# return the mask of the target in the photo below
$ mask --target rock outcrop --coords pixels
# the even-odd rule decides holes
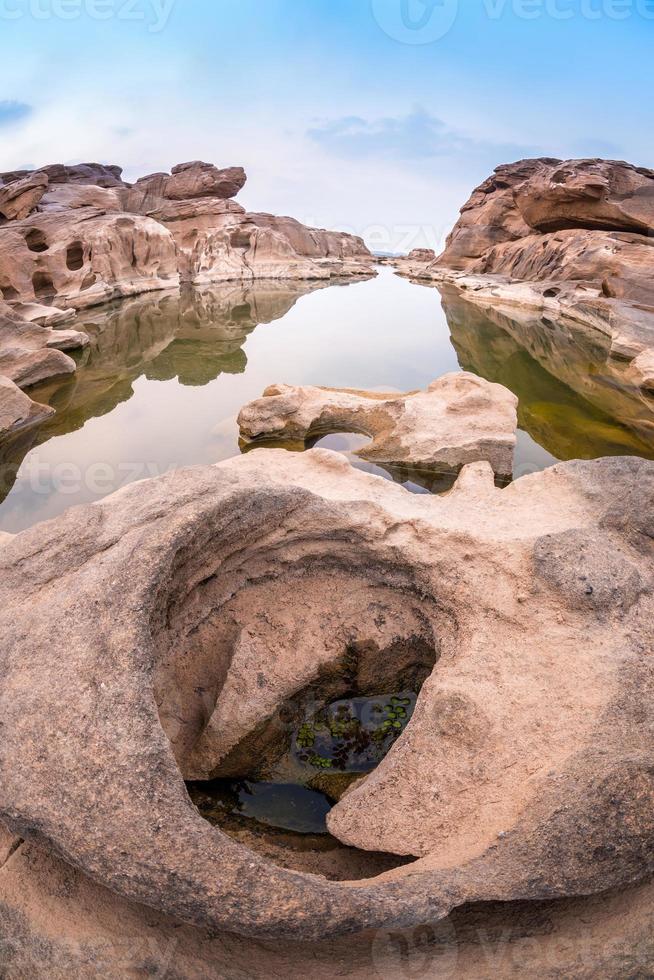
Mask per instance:
[[[362,458],[387,467],[408,467],[425,472],[453,473],[469,462],[488,461],[497,477],[508,477],[512,475],[517,423],[517,398],[507,389],[471,374],[454,372],[437,379],[426,390],[400,394],[305,386],[274,385],[264,390],[263,397],[243,407],[238,420],[241,437],[248,444],[265,438],[305,444],[312,437],[338,431],[355,431],[370,436],[372,442],[355,453]]]
[[[40,172],[36,172],[27,176],[5,183],[0,176],[0,217],[9,220],[25,218],[34,210],[41,200],[48,187],[49,181],[47,174]]]
[[[651,714],[653,593],[654,465],[643,460],[618,459],[562,464],[497,490],[488,464],[467,466],[448,496],[421,496],[354,470],[338,455],[317,449],[300,455],[269,450],[132,486],[105,500],[15,536],[0,549],[0,697],[4,732],[0,745],[0,815],[13,856],[0,869],[0,912],[17,947],[11,980],[25,970],[25,957],[45,931],[54,896],[66,896],[30,976],[54,976],[67,956],[83,977],[94,965],[87,944],[67,940],[91,914],[98,936],[129,920],[131,944],[146,922],[160,937],[181,942],[185,976],[219,976],[224,939],[205,945],[205,936],[252,936],[254,945],[283,937],[291,975],[315,961],[317,940],[376,929],[377,952],[340,944],[340,973],[365,976],[366,955],[386,959],[396,931],[412,942],[415,928],[442,953],[444,936],[460,958],[460,977],[481,977],[474,925],[466,938],[466,908],[486,937],[501,904],[532,938],[543,901],[548,903],[549,930],[568,938],[552,975],[592,977],[627,961],[647,976],[654,963],[649,937],[654,849],[654,728]],[[372,683],[395,666],[397,648],[435,661],[409,725],[379,767],[345,795],[329,816],[330,830],[347,843],[418,859],[372,880],[337,882],[274,865],[203,821],[190,802],[182,779],[202,766],[213,773],[236,755],[229,747],[261,727],[290,698],[348,657],[349,683]],[[250,945],[232,939],[231,975],[257,976]],[[581,920],[585,929],[611,940],[582,952]],[[119,976],[118,953],[111,947],[107,976]]]
[[[36,423],[43,421],[54,413],[53,409],[32,400],[9,379],[0,375],[0,438]]]
[[[649,391],[652,387],[652,363],[654,348],[654,171],[615,161],[593,160],[564,161],[542,158],[498,167],[493,175],[471,194],[441,256],[431,261],[413,254],[395,263],[401,273],[421,281],[448,282],[466,291],[467,298],[486,303],[491,296],[501,304],[537,309],[587,328],[597,329],[610,338],[613,356],[632,362],[635,383]]]
[[[141,179],[133,185],[123,182],[121,168],[94,164],[47,166],[34,173],[23,171],[0,175],[0,259],[0,329],[5,333],[16,318],[55,325],[92,306],[146,292],[179,287],[180,282],[204,285],[222,281],[252,282],[257,279],[329,280],[334,277],[358,277],[374,275],[374,258],[359,237],[307,227],[290,218],[248,213],[232,199],[246,183],[243,168],[220,169],[198,161],[175,166],[170,174],[155,174]],[[3,315],[10,306],[14,318]],[[59,373],[59,366],[53,365],[52,374]]]

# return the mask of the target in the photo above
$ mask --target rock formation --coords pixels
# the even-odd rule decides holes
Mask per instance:
[[[447,281],[464,290],[471,301],[535,308],[555,317],[597,330],[610,339],[613,356],[633,363],[634,383],[646,390],[653,390],[652,362],[654,351],[654,171],[620,162],[597,160],[563,161],[543,158],[502,166],[473,192],[447,242],[444,252],[433,261],[413,254],[395,263],[402,273],[425,281]]]
[[[36,403],[23,392],[9,379],[0,375],[0,438],[4,436],[41,421],[54,414],[54,410],[47,406]]]
[[[250,282],[256,279],[328,280],[334,277],[352,277],[373,275],[374,258],[359,237],[309,228],[292,219],[249,213],[232,199],[242,189],[246,178],[242,168],[221,169],[199,161],[175,166],[171,174],[150,175],[131,185],[123,181],[120,168],[91,164],[45,167],[37,172],[0,173],[0,285],[0,333],[10,334],[16,318],[52,326],[74,317],[78,311],[115,299],[179,286],[180,282],[202,285],[229,280]],[[62,372],[65,362],[52,363],[51,376]],[[19,385],[29,383],[14,378]]]
[[[327,948],[344,976],[384,975],[396,941],[456,957],[458,977],[486,977],[479,936],[495,950],[517,943],[504,975],[585,977],[651,973],[654,851],[654,728],[651,714],[653,593],[654,465],[643,460],[615,459],[562,464],[497,490],[489,464],[468,465],[445,497],[421,496],[352,469],[342,457],[319,449],[297,455],[271,449],[129,487],[96,505],[78,508],[10,539],[0,550],[0,819],[7,828],[0,842],[0,911],[9,953],[3,966],[6,977],[97,976],[100,951],[88,937],[101,937],[106,977],[118,977],[163,955],[174,939],[176,976],[191,977],[245,976],[269,976],[272,964],[293,977],[330,969]],[[203,821],[190,803],[182,778],[249,762],[248,741],[285,703],[326,674],[336,678],[346,652],[350,684],[373,685],[403,662],[435,663],[404,733],[377,769],[347,793],[328,818],[332,834],[359,848],[415,857],[373,880],[338,882],[275,865]],[[549,933],[556,938],[554,966],[546,969],[520,943]],[[331,937],[365,934],[323,946]]]
[[[519,398],[518,414],[519,426],[557,459],[592,458],[608,455],[634,454],[654,458],[654,397],[643,384],[637,385],[634,365],[611,355],[611,340],[599,330],[580,330],[564,319],[552,318],[535,309],[503,305],[492,291],[475,290],[475,303],[467,301],[468,292],[442,286],[442,303],[447,319],[451,340],[462,368],[508,388]]]
[[[508,477],[512,474],[517,422],[517,399],[506,389],[468,373],[453,373],[440,378],[423,391],[399,394],[304,386],[274,385],[264,390],[263,397],[242,408],[238,421],[242,440],[253,443],[262,438],[304,443],[313,436],[340,431],[355,431],[370,436],[371,443],[356,452],[361,458],[390,467],[410,467],[421,471],[456,472],[465,464],[482,460],[489,462],[496,476]]]

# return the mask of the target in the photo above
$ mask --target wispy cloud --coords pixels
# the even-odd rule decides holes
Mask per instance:
[[[8,126],[21,121],[29,117],[33,111],[33,107],[27,104],[15,101],[0,100],[0,127]]]
[[[327,121],[308,130],[308,137],[332,154],[351,159],[371,157],[410,161],[423,161],[441,157],[477,156],[491,154],[497,163],[534,154],[538,148],[476,138],[448,127],[442,120],[420,107],[416,107],[408,115],[369,120],[358,116],[346,116]]]

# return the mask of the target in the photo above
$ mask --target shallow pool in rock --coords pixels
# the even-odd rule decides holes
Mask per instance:
[[[414,691],[403,691],[396,694],[343,698],[324,704],[317,704],[293,730],[287,749],[264,773],[263,778],[219,779],[188,784],[191,797],[205,818],[229,831],[234,825],[234,818],[244,818],[256,824],[300,834],[327,834],[326,817],[332,807],[354,783],[376,768],[408,725],[418,697]]]
[[[225,284],[201,290],[150,294],[82,313],[75,326],[91,334],[91,346],[80,354],[77,375],[31,389],[32,397],[56,407],[57,415],[0,447],[0,530],[15,532],[60,513],[72,505],[97,500],[125,484],[181,466],[216,462],[239,453],[236,417],[241,406],[275,382],[392,390],[422,389],[441,374],[464,368],[509,386],[520,398],[516,476],[543,468],[558,459],[627,453],[654,456],[654,404],[635,394],[605,367],[605,353],[593,337],[582,343],[563,329],[531,319],[528,325],[486,315],[446,293],[444,306],[438,289],[404,281],[385,266],[377,278],[345,284],[262,282],[252,286]],[[412,490],[436,492],[446,488],[420,474],[386,472],[351,457],[356,466],[394,478]]]

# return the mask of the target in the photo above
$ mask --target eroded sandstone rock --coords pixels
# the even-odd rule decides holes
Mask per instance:
[[[506,389],[471,374],[453,373],[440,378],[423,391],[398,394],[304,386],[274,385],[267,388],[262,397],[241,409],[238,422],[242,439],[249,443],[264,438],[304,442],[312,436],[343,430],[361,432],[371,437],[371,442],[356,454],[372,462],[393,466],[409,466],[428,471],[455,472],[467,463],[488,460],[496,475],[507,477],[512,473],[517,423],[515,396]]]
[[[75,369],[75,361],[63,351],[86,346],[89,342],[86,334],[77,331],[53,329],[28,320],[0,301],[0,374],[12,380],[18,387],[25,388],[52,377],[73,373]]]
[[[10,833],[79,870],[94,886],[200,929],[306,941],[369,929],[404,929],[445,918],[455,908],[476,903],[570,899],[618,890],[633,909],[654,868],[654,729],[651,716],[652,549],[654,464],[629,458],[562,464],[497,490],[487,463],[466,467],[452,493],[441,497],[411,495],[389,482],[353,470],[339,455],[316,450],[307,453],[255,452],[215,467],[198,467],[125,489],[97,505],[73,509],[61,518],[17,535],[0,550],[0,696],[4,726],[0,750],[0,817]],[[276,708],[350,650],[364,652],[370,678],[395,661],[384,653],[390,637],[421,649],[430,642],[437,661],[407,728],[376,771],[348,792],[329,817],[333,833],[362,847],[420,858],[374,880],[340,883],[278,868],[202,821],[189,802],[182,777],[197,758],[219,769],[234,716],[216,710],[229,684],[249,712],[243,727],[258,730]],[[16,858],[0,876],[0,898],[30,935],[38,935],[40,899],[28,913],[20,891],[27,872]]]
[[[232,199],[247,180],[241,167],[221,169],[200,161],[174,166],[171,174],[153,174],[131,185],[123,181],[121,168],[94,164],[48,166],[35,173],[24,171],[0,174],[0,216],[7,218],[0,226],[0,300],[25,320],[53,323],[74,317],[78,311],[115,299],[178,286],[182,282],[202,286],[224,281],[251,282],[258,279],[323,280],[374,275],[374,259],[362,239],[352,235],[309,228],[292,219],[265,214],[249,214]],[[35,314],[35,307],[52,312]]]
[[[9,220],[26,218],[38,205],[47,189],[49,182],[47,174],[40,172],[36,172],[7,183],[0,183],[0,217]]]
[[[0,437],[44,420],[55,412],[47,406],[35,402],[24,393],[9,379],[0,375]]]
[[[485,298],[492,292],[503,302],[556,314],[576,322],[580,327],[597,329],[612,336],[615,355],[633,361],[635,383],[648,385],[648,372],[639,375],[639,365],[647,362],[654,347],[654,250],[651,237],[654,226],[654,171],[615,161],[535,159],[498,167],[493,175],[473,192],[452,232],[443,253],[434,261],[412,254],[394,263],[401,273],[421,281],[453,283],[476,302],[478,292]]]

